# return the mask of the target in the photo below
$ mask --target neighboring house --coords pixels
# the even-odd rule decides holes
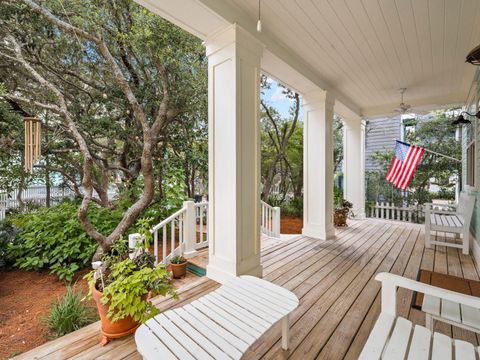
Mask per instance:
[[[404,140],[406,134],[411,131],[414,131],[415,126],[409,125],[408,120],[413,118],[420,122],[432,120],[431,119],[435,116],[432,114],[417,116],[413,114],[407,114],[403,115],[399,115],[387,118],[378,118],[368,120],[366,125],[365,146],[365,171],[372,171],[381,170],[380,165],[375,161],[374,156],[375,153],[381,151],[392,151],[395,144],[395,139]]]
[[[380,118],[369,120],[366,125],[365,138],[365,171],[371,171],[380,170],[380,165],[374,160],[374,154],[379,151],[391,151],[394,145],[394,139],[401,139],[401,117],[399,115],[391,118]]]

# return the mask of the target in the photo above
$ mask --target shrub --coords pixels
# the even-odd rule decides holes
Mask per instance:
[[[176,255],[178,256],[175,256],[170,259],[170,263],[175,264],[182,264],[186,262],[187,262],[186,258],[182,256]]]
[[[10,265],[13,261],[12,257],[7,253],[8,247],[16,241],[17,229],[10,223],[5,220],[0,222],[0,268]]]
[[[29,270],[37,270],[47,267],[61,279],[71,280],[76,271],[85,267],[89,264],[98,244],[86,234],[77,217],[78,204],[68,201],[51,208],[43,208],[32,213],[23,213],[12,218],[11,222],[20,229],[18,235],[19,241],[8,246],[8,255],[16,259],[15,266]],[[121,211],[102,208],[92,204],[89,209],[89,218],[100,233],[110,233],[123,215]]]
[[[284,215],[302,218],[303,216],[303,198],[295,198],[290,201],[282,205],[281,208],[282,215]]]
[[[50,309],[48,314],[44,319],[45,324],[56,337],[59,337],[81,328],[97,320],[96,312],[82,301],[83,295],[82,293],[74,290],[71,286],[67,286],[67,290],[66,294],[56,300],[50,305]]]

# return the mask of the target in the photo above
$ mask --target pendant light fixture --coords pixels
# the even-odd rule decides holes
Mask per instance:
[[[258,15],[257,28],[257,32],[261,32],[262,31],[261,14],[261,0],[259,0],[258,3]]]

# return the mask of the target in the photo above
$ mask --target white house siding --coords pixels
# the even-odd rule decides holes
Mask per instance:
[[[476,156],[475,160],[476,164],[475,181],[475,187],[466,186],[467,172],[466,152],[468,144],[468,131],[462,131],[462,188],[467,191],[475,195],[477,199],[473,214],[471,225],[471,231],[477,243],[480,245],[480,236],[476,236],[480,233],[480,151],[480,145],[479,141],[480,137],[480,127],[479,120],[474,117],[468,117],[472,122],[472,129],[475,135],[476,151]],[[467,103],[466,109],[469,113],[474,114],[480,110],[480,71],[477,70]]]

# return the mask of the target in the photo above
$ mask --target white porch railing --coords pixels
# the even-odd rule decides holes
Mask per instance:
[[[168,264],[171,258],[175,256],[184,256],[188,258],[195,256],[198,249],[203,248],[208,246],[208,202],[196,203],[192,201],[185,201],[182,208],[155,226],[151,231],[153,235],[153,241],[155,258],[157,264],[159,261],[159,256],[160,244],[162,254],[161,263]]]
[[[161,262],[167,265],[171,258],[177,255],[189,258],[196,256],[197,250],[207,247],[209,243],[208,224],[208,202],[195,203],[192,201],[185,201],[182,208],[152,228],[154,252],[156,263]],[[273,237],[280,237],[280,208],[271,206],[262,201],[261,204],[261,229],[263,234]],[[141,235],[133,233],[130,237],[130,247],[134,247],[135,239]],[[160,245],[162,257],[160,262],[159,256]]]
[[[280,207],[273,207],[261,200],[261,229],[262,233],[268,236],[273,237],[280,237]]]
[[[392,203],[381,202],[377,202],[374,206],[370,208],[370,217],[374,218],[407,222],[411,222],[416,223],[424,221],[424,214],[423,207],[399,207]]]

